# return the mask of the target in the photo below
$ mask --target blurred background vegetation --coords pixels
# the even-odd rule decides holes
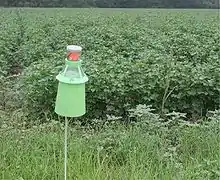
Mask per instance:
[[[11,7],[11,6],[20,7],[92,7],[111,8],[219,8],[219,1],[217,0],[183,0],[185,1],[179,0],[1,0],[0,2],[0,6]]]

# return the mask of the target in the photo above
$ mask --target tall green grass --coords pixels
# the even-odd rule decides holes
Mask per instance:
[[[133,180],[152,180],[156,179],[161,180],[213,180],[219,179],[219,158],[220,149],[219,145],[220,139],[216,125],[209,124],[208,126],[193,126],[186,127],[180,131],[178,139],[178,145],[172,147],[166,138],[167,134],[163,133],[151,135],[143,129],[137,128],[129,128],[121,125],[120,127],[107,129],[101,132],[92,133],[80,131],[73,127],[69,128],[68,151],[68,179],[75,180]],[[63,139],[64,135],[63,126],[58,123],[51,123],[49,124],[35,126],[29,129],[12,129],[6,128],[1,131],[0,156],[0,179],[5,180],[14,180],[18,179],[31,180],[63,180],[63,161],[64,156],[63,149]]]

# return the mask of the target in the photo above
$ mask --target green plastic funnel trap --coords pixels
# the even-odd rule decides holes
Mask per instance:
[[[84,72],[81,66],[82,61],[78,59],[76,60],[72,60],[66,59],[65,62],[66,63],[65,67],[59,74],[56,78],[59,80],[58,90],[57,94],[55,112],[60,115],[62,116],[71,117],[78,117],[84,115],[86,110],[85,105],[85,84],[88,80],[88,78]]]
[[[88,78],[81,67],[81,60],[79,60],[82,48],[80,46],[70,45],[68,46],[67,47],[67,56],[65,61],[65,65],[66,64],[64,68],[56,77],[59,82],[56,100],[55,111],[58,115],[66,117],[65,118],[65,137],[64,156],[65,154],[64,161],[64,180],[67,180],[67,133],[68,121],[67,117],[78,117],[84,115],[86,111],[85,102],[85,84],[88,80]]]

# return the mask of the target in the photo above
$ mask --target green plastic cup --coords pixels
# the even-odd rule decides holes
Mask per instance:
[[[58,115],[62,116],[71,117],[78,117],[84,115],[86,112],[85,91],[85,84],[88,80],[88,78],[81,68],[81,61],[70,61],[66,59],[66,66],[64,70],[56,77],[59,81],[58,89],[57,93],[55,111]]]

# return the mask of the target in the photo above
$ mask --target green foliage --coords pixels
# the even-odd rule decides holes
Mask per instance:
[[[3,0],[0,2],[0,6],[4,5],[5,6],[9,7],[14,6],[21,7],[19,6],[30,7],[91,7],[112,8],[150,8],[154,7],[171,8],[218,8],[218,2],[215,0],[196,0],[192,1],[188,0],[183,1],[171,0],[118,0],[82,0],[84,1],[76,0],[49,0],[51,1],[45,0],[18,0],[14,1],[8,0]]]
[[[24,71],[21,79],[16,89],[20,89],[23,91],[19,91],[21,107],[23,108],[25,112],[28,112],[29,117],[34,117],[35,119],[45,117],[45,115],[52,115],[54,110],[55,100],[55,96],[58,83],[57,82],[55,77],[59,71],[60,70],[59,66],[56,66],[45,58],[43,63],[34,63],[30,66],[29,66],[27,70]]]
[[[219,106],[220,77],[219,42],[217,11],[194,10],[196,11],[156,10],[147,11],[141,10],[130,11],[100,10],[94,12],[90,10],[77,10],[73,13],[66,9],[53,10],[25,9],[16,13],[12,10],[2,10],[1,18],[9,16],[18,23],[15,24],[8,20],[2,23],[2,27],[6,26],[12,33],[2,29],[3,38],[0,42],[2,52],[0,62],[2,62],[1,71],[4,77],[11,73],[11,67],[17,63],[22,72],[18,82],[14,88],[18,90],[21,106],[25,108],[26,112],[40,118],[45,114],[54,115],[53,110],[57,87],[56,75],[64,64],[66,44],[77,44],[83,47],[82,61],[85,71],[89,78],[86,88],[87,106],[87,117],[99,118],[111,114],[118,116],[128,117],[128,109],[132,108],[139,104],[152,105],[156,112],[163,114],[174,111],[185,113],[196,121],[197,116],[205,115],[208,110],[216,110]],[[13,41],[15,35],[19,41]],[[15,48],[15,52],[10,50]]]
[[[209,118],[206,123],[187,124],[186,121],[184,126],[174,126],[175,122],[179,123],[183,116],[182,114],[176,113],[169,114],[167,119],[159,119],[157,115],[152,113],[152,109],[144,105],[140,105],[131,111],[131,115],[138,117],[138,122],[127,125],[123,125],[118,122],[116,127],[113,122],[104,128],[100,130],[93,131],[85,126],[70,126],[68,129],[68,159],[67,163],[68,171],[68,179],[77,179],[82,180],[86,179],[103,180],[114,179],[119,180],[124,178],[132,180],[135,179],[165,179],[163,180],[176,179],[182,180],[191,179],[199,180],[204,179],[219,179],[219,143],[220,139],[219,132],[219,111],[214,112],[210,112]],[[41,124],[36,123],[27,125],[24,121],[17,120],[11,115],[12,119],[0,118],[0,162],[0,176],[2,180],[11,179],[63,179],[63,153],[63,147],[64,127],[63,123],[54,120]],[[174,128],[168,131],[162,130],[164,122],[172,122],[169,127],[173,126],[178,134],[176,141],[178,143],[171,146],[168,137],[173,136],[172,132]],[[158,128],[153,128],[154,133],[151,132],[155,122],[161,122]]]

